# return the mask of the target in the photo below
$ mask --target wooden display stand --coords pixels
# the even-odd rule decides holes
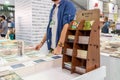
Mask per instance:
[[[71,70],[71,73],[75,73],[74,72],[82,74],[88,72],[97,68],[100,67],[100,25],[99,27],[100,20],[99,22],[100,11],[97,9],[93,10],[83,11],[78,12],[76,20],[80,23],[76,30],[74,29],[69,28],[67,32],[65,41],[63,49],[63,57],[62,68],[65,68]],[[93,25],[92,25],[90,30],[85,30],[83,29],[85,21],[94,21]],[[68,40],[69,35],[72,35],[73,40]]]

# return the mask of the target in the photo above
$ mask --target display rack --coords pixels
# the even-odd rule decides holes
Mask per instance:
[[[100,11],[97,9],[93,10],[83,11],[78,12],[76,19],[79,23],[80,22],[79,26],[75,29],[71,29],[70,27],[68,28],[65,41],[63,49],[63,57],[62,68],[68,69],[71,70],[71,73],[75,73],[74,72],[82,74],[88,72],[97,68],[100,67],[100,31],[99,33],[100,29],[99,24],[100,22],[99,21]],[[92,25],[91,24],[91,29],[84,29],[85,21],[94,21]],[[70,25],[71,27],[71,24]]]

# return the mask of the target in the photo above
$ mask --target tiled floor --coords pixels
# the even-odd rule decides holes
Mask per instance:
[[[62,67],[58,67],[56,68],[52,68],[46,71],[40,72],[36,74],[22,78],[25,80],[70,80],[78,76],[81,76],[77,74],[71,74],[69,70],[63,69],[60,68]]]

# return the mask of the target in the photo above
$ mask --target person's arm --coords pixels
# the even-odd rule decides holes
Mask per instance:
[[[61,44],[63,44],[65,41],[66,34],[69,26],[69,23],[74,20],[75,15],[76,13],[76,9],[73,3],[69,2],[68,1],[67,7],[65,9],[63,20],[64,26],[63,27],[63,31],[62,29],[61,35],[59,40],[58,45]]]
[[[65,24],[61,33],[61,34],[57,47],[55,48],[53,53],[56,54],[60,54],[62,50],[62,48],[64,45],[65,40],[68,28],[69,28],[69,24]]]
[[[46,40],[46,34],[45,34],[42,40],[35,48],[35,50],[38,50],[42,47]]]
[[[67,24],[65,24],[61,33],[60,39],[59,40],[58,45],[61,44],[63,44],[65,42],[66,34],[69,26],[68,22]]]
[[[73,3],[69,2],[66,4],[65,10],[63,11],[65,11],[63,17],[63,26],[64,24],[61,34],[57,47],[55,48],[53,53],[56,54],[60,54],[62,50],[62,48],[64,45],[66,35],[69,25],[69,24],[73,19],[74,21],[74,19],[76,12],[75,5],[74,7]]]

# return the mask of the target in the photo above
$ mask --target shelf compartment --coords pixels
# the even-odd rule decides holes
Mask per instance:
[[[63,54],[63,59],[62,68],[64,68],[70,70],[71,70],[70,62],[71,64],[72,62],[72,56],[69,56],[65,54]]]
[[[67,48],[73,49],[73,43],[71,42],[66,42],[64,46]]]
[[[65,54],[69,56],[72,56],[73,49],[68,49],[70,48],[67,49]]]
[[[75,72],[82,74],[86,73],[86,70],[84,66],[78,67],[80,66],[76,66],[75,68]]]
[[[67,37],[68,42],[74,42],[75,38],[75,36],[73,35],[68,35],[68,39]]]
[[[79,30],[79,35],[90,36],[91,30]]]
[[[87,59],[85,59],[75,58],[75,61],[74,66],[86,66]]]
[[[83,59],[87,59],[87,51],[85,50],[77,50],[77,58]]]
[[[89,40],[89,36],[79,36],[79,38],[78,43],[81,44],[88,44]]]
[[[72,56],[69,56],[65,54],[63,54],[63,58],[64,62],[72,62]]]
[[[67,34],[70,35],[75,35],[76,34],[76,30],[68,30]]]
[[[88,44],[77,44],[77,49],[86,50],[88,50]]]
[[[72,66],[72,63],[70,62],[64,62],[64,68],[66,68],[70,70]]]
[[[69,43],[74,44],[74,40],[67,40],[66,43]]]

